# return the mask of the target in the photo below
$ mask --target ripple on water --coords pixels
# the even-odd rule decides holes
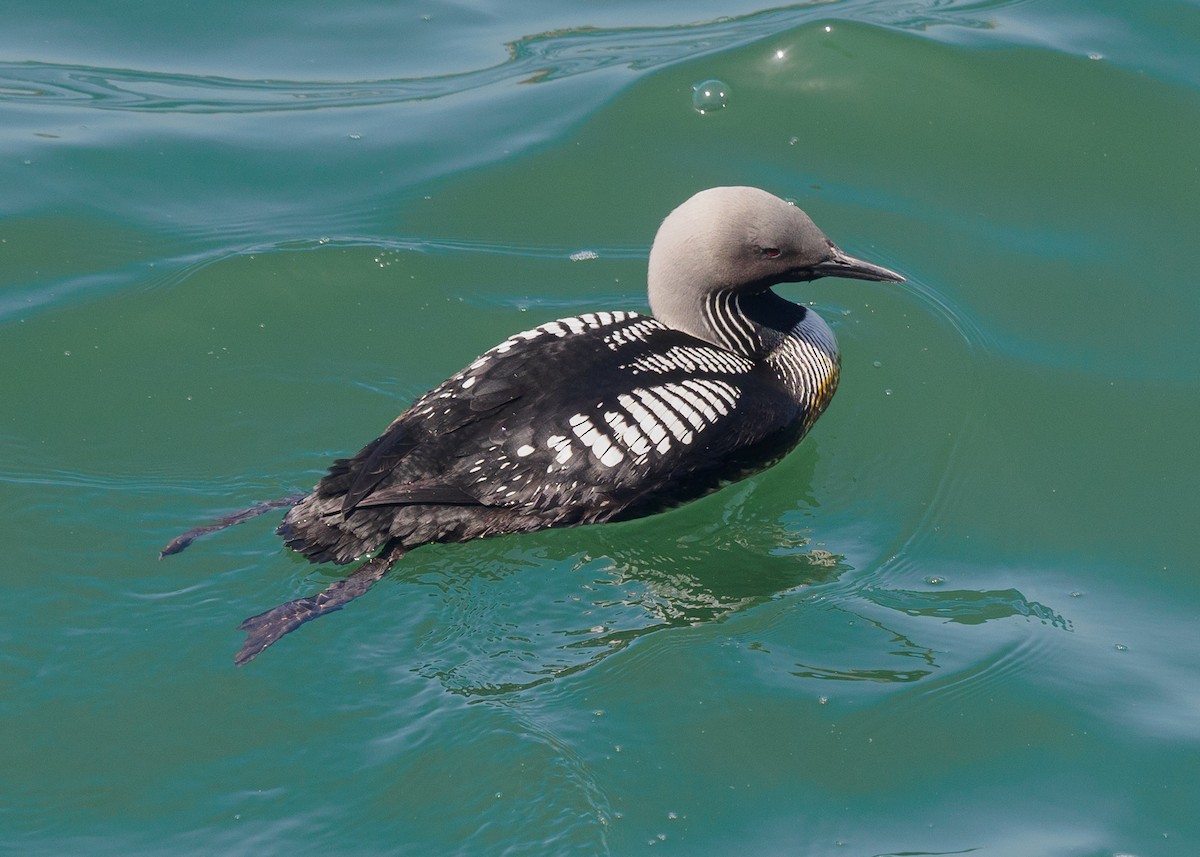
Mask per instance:
[[[55,62],[13,61],[0,63],[0,100],[20,104],[51,104],[74,103],[105,110],[190,112],[261,112],[345,108],[429,100],[470,92],[501,82],[546,82],[623,65],[642,70],[732,49],[822,18],[827,12],[818,5],[805,3],[680,25],[558,29],[521,38],[507,44],[507,59],[492,66],[420,77],[325,80],[242,78],[205,74],[186,74]],[[996,25],[990,15],[971,17],[972,0],[946,2],[934,0],[897,6],[888,2],[857,4],[854,20],[951,37],[961,31],[988,30]]]

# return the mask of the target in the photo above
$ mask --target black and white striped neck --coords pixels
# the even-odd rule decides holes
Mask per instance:
[[[709,292],[700,301],[698,325],[689,325],[691,334],[755,362],[767,359],[779,346],[782,340],[808,314],[805,309],[782,298],[769,291],[753,294],[728,290]]]
[[[835,337],[825,322],[816,313],[768,292],[752,295],[734,292],[714,292],[706,297],[702,306],[709,341],[754,362],[767,365],[797,401],[823,408],[836,387],[840,365],[840,355]]]

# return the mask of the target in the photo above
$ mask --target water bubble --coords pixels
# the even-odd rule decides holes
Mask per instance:
[[[352,132],[348,134],[348,139],[357,141],[362,139],[361,133],[356,132]]]
[[[879,368],[882,366],[882,362],[878,360],[874,360],[872,364],[874,368]]]
[[[723,82],[716,79],[709,79],[697,84],[692,87],[692,101],[694,107],[701,115],[723,109],[727,106],[728,98],[728,86]]]
[[[589,250],[582,250],[577,252],[570,254],[569,259],[572,261],[581,261],[597,259],[600,256],[595,251]]]
[[[1103,54],[1096,52],[1091,52],[1087,55],[1090,60],[1094,61],[1098,61],[1103,59]]]

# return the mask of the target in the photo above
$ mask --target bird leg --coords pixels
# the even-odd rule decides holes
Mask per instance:
[[[172,539],[160,552],[160,558],[180,552],[190,545],[194,540],[209,533],[221,530],[257,517],[275,508],[293,506],[304,498],[307,494],[292,494],[284,497],[258,503],[223,517],[210,524],[195,527]]]
[[[337,581],[319,593],[284,603],[245,620],[238,628],[247,632],[247,637],[234,659],[239,666],[247,663],[283,636],[306,622],[325,614],[342,608],[345,604],[367,592],[406,552],[403,546],[390,542],[378,555],[364,563],[346,578]]]

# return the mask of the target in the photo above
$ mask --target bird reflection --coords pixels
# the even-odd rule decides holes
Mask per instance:
[[[750,511],[771,506],[744,503],[751,490],[726,507],[720,520],[712,520],[663,546],[660,527],[641,522],[576,531],[573,540],[587,533],[587,550],[565,558],[543,548],[535,558],[523,551],[525,563],[479,557],[480,567],[423,580],[445,590],[442,596],[459,605],[459,622],[441,624],[418,644],[426,660],[415,671],[441,682],[448,691],[473,698],[512,694],[585,672],[648,636],[723,621],[781,597],[795,597],[841,613],[860,628],[872,627],[886,635],[887,643],[871,648],[884,664],[847,666],[853,654],[838,646],[814,645],[830,663],[809,657],[795,662],[790,674],[803,679],[888,683],[916,683],[938,669],[938,652],[907,633],[890,626],[884,617],[865,615],[867,605],[909,616],[970,625],[1023,616],[1066,631],[1071,624],[1051,608],[1023,597],[1017,590],[912,590],[842,585],[837,581],[853,568],[843,557],[815,544],[813,532],[797,528],[793,520],[771,519]],[[572,564],[566,585],[561,582],[563,561]],[[529,580],[539,566],[547,571],[543,581]]]
[[[668,630],[716,622],[748,610],[786,592],[833,580],[845,567],[822,552],[793,555],[784,562],[743,563],[717,556],[704,558],[640,553],[634,547],[598,554],[581,554],[575,559],[575,572],[590,573],[575,611],[574,624],[564,623],[553,608],[566,599],[556,599],[557,605],[536,604],[537,612],[555,614],[561,621],[529,615],[516,622],[509,617],[504,628],[486,626],[516,605],[496,602],[482,610],[477,602],[469,621],[475,628],[458,627],[458,639],[440,633],[423,641],[447,655],[461,656],[451,665],[438,656],[417,671],[442,681],[449,691],[473,697],[512,693],[586,671],[642,638]],[[474,651],[463,635],[486,639],[494,645]]]

